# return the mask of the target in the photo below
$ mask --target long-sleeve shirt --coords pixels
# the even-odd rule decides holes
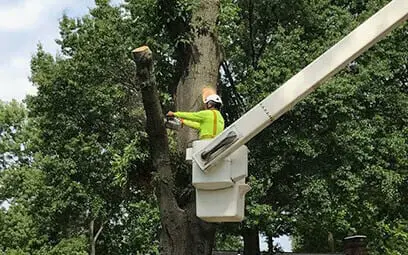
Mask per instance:
[[[199,130],[199,135],[200,139],[212,139],[224,130],[224,120],[221,114],[218,110],[204,110],[197,112],[176,112],[173,114],[177,117],[182,119],[183,124],[192,128]]]

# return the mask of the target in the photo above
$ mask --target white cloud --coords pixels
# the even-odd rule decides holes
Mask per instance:
[[[9,67],[4,67],[0,69],[0,99],[6,101],[11,101],[12,99],[16,99],[20,101],[28,94],[33,94],[36,90],[31,84],[28,80],[29,72],[27,68],[22,69],[18,68],[16,69],[11,66]]]
[[[10,67],[17,69],[23,70],[24,69],[30,64],[30,59],[27,58],[22,56],[16,56],[18,57],[13,57],[10,62]]]
[[[32,94],[37,91],[31,84],[28,79],[30,72],[30,60],[32,55],[36,50],[36,46],[39,42],[43,45],[45,50],[54,55],[57,51],[57,46],[54,40],[58,37],[58,26],[59,20],[64,12],[71,16],[80,16],[88,12],[88,7],[93,5],[93,0],[0,0],[0,36],[3,40],[0,40],[0,74],[0,100],[9,101],[16,99],[20,101],[25,98],[26,94]]]
[[[50,0],[26,0],[22,2],[17,2],[16,4],[7,6],[0,9],[0,30],[9,31],[26,30],[36,25],[41,19],[47,10],[51,9],[57,5],[58,1]]]
[[[0,40],[0,100],[7,101],[11,101],[13,98],[21,101],[29,93],[35,93],[36,89],[32,86],[28,79],[30,72],[30,62],[31,56],[35,53],[37,44],[40,42],[46,51],[54,55],[57,51],[57,46],[54,40],[59,37],[58,30],[59,20],[64,12],[70,16],[78,17],[88,13],[89,7],[94,6],[94,0],[0,0],[0,36],[3,40]],[[113,0],[112,4],[118,4],[124,1],[123,0]]]
[[[30,74],[30,61],[31,55],[28,53],[23,51],[19,53],[21,55],[13,54],[4,64],[0,65],[0,99],[6,101],[11,101],[12,99],[16,99],[20,101],[28,94],[36,94],[36,89],[31,84],[28,79],[28,77]]]

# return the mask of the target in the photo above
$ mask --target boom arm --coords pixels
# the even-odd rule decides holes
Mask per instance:
[[[220,160],[229,155],[256,135],[289,110],[297,103],[309,94],[325,81],[335,74],[350,62],[367,50],[374,44],[384,37],[397,26],[407,20],[408,16],[408,0],[393,0],[388,4],[319,57],[290,79],[280,87],[227,128],[207,146],[193,155],[193,159],[200,167],[204,171],[214,165]]]

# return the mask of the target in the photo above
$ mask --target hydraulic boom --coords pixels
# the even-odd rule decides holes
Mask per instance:
[[[192,155],[194,161],[198,164],[202,171],[206,171],[239,148],[281,116],[325,81],[335,74],[346,65],[355,59],[408,18],[408,0],[393,0],[383,8],[354,30],[310,64],[294,76],[226,129],[217,137],[206,146]]]

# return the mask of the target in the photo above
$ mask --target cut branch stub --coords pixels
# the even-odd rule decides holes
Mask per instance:
[[[152,60],[152,52],[149,48],[148,46],[142,46],[137,48],[132,51],[133,59],[137,65],[148,66],[151,64]]]
[[[136,64],[136,74],[140,83],[141,88],[142,87],[147,86],[151,86],[154,81],[153,76],[153,56],[152,52],[149,48],[148,46],[142,46],[133,50],[132,53],[133,59]]]

